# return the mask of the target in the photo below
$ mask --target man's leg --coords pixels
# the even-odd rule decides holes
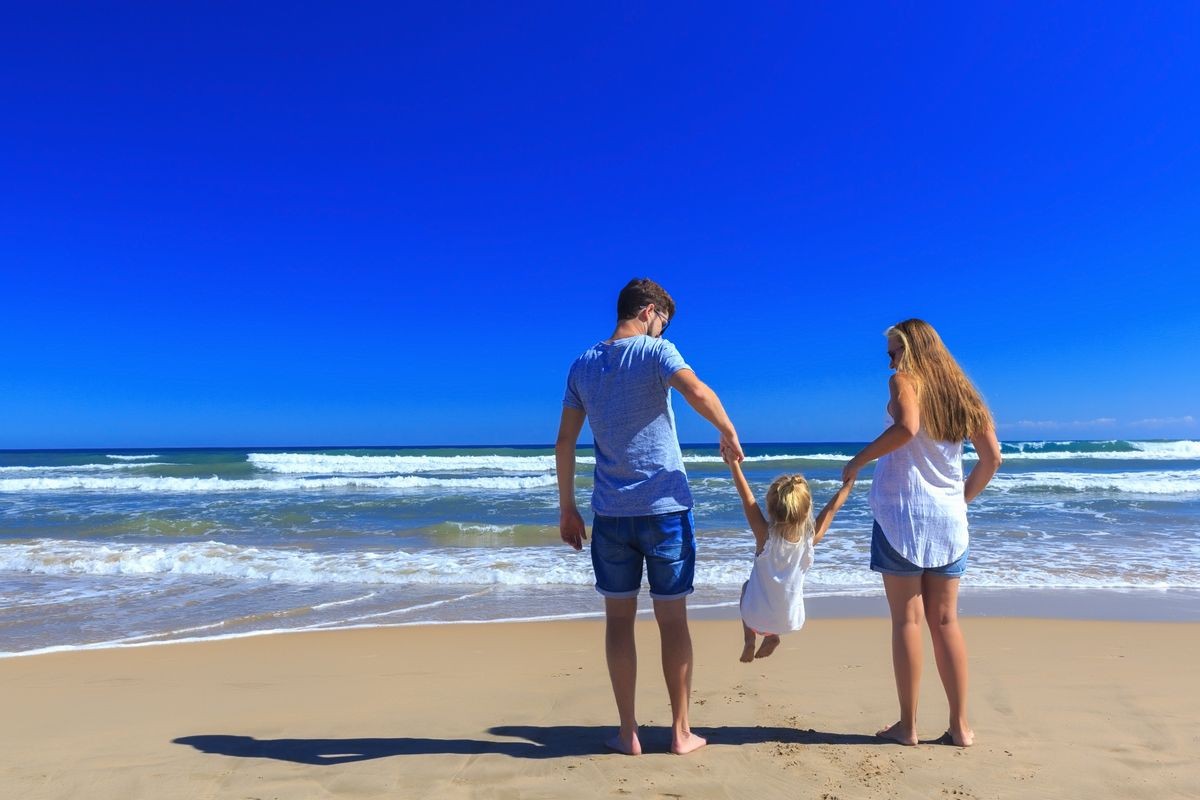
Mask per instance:
[[[617,736],[608,740],[606,744],[613,750],[630,755],[641,755],[641,746],[638,736],[635,709],[637,662],[634,628],[637,606],[637,598],[605,598],[606,621],[606,654],[609,673],[620,721],[620,728]]]
[[[672,600],[654,600],[655,615],[660,631],[663,669],[672,710],[672,738],[671,751],[677,754],[685,754],[706,745],[705,739],[691,732],[688,715],[693,664],[693,651],[687,617],[686,597]]]

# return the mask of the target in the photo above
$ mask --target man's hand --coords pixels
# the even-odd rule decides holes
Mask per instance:
[[[582,543],[587,537],[583,519],[577,509],[560,510],[560,535],[563,541],[577,551],[582,550]]]
[[[736,434],[726,434],[721,436],[720,443],[720,449],[722,457],[727,463],[734,461],[739,462],[743,461],[745,457],[741,446]]]

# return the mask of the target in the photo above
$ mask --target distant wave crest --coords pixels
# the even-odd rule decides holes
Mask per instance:
[[[242,479],[155,477],[88,477],[84,476],[13,478],[0,479],[0,493],[37,492],[102,491],[142,493],[285,492],[310,491],[336,489],[410,489],[437,488],[446,490],[465,489],[503,490],[542,488],[554,485],[556,479],[551,475],[525,477],[508,477],[434,478],[417,476],[297,478],[291,479]]]
[[[989,490],[1008,491],[1027,491],[1034,490],[1053,491],[1106,492],[1157,495],[1181,495],[1200,494],[1200,469],[1175,471],[1103,473],[1038,472],[1012,474],[998,474],[989,486]]]
[[[1187,440],[1164,442],[1151,442],[1112,440],[1093,442],[1074,441],[1058,442],[1002,442],[1002,455],[1007,460],[1082,460],[1086,459],[1107,460],[1200,460],[1200,442]],[[967,457],[974,458],[974,453],[968,452]]]

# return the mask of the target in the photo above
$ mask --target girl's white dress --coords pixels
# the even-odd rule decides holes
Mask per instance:
[[[803,587],[805,576],[813,564],[814,550],[811,536],[806,536],[796,542],[789,542],[772,529],[763,550],[756,558],[741,601],[741,616],[746,625],[761,634],[778,634],[799,630],[805,623],[805,611],[803,601]]]

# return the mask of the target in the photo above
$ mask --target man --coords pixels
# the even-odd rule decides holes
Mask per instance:
[[[587,533],[574,494],[576,444],[585,419],[590,421],[595,447],[592,542],[590,548],[598,592],[605,597],[607,662],[620,721],[619,732],[606,745],[629,756],[641,754],[634,706],[637,666],[633,628],[644,563],[661,640],[663,670],[672,710],[672,753],[683,754],[704,746],[706,740],[690,731],[688,715],[693,659],[685,597],[693,591],[695,540],[691,510],[693,504],[677,436],[670,399],[671,387],[719,431],[722,451],[741,461],[743,456],[737,435],[716,394],[701,382],[670,342],[661,338],[675,314],[674,301],[660,285],[648,279],[633,279],[620,293],[617,306],[618,325],[610,337],[588,349],[570,368],[556,447],[561,539],[579,551]]]

